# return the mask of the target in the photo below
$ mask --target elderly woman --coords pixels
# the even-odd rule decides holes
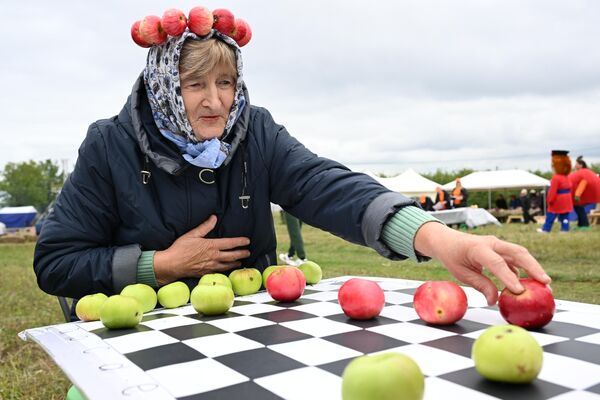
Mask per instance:
[[[241,50],[232,39],[214,30],[204,38],[187,31],[149,49],[146,68],[134,84],[131,95],[118,115],[92,124],[80,149],[77,163],[43,228],[36,247],[34,265],[40,287],[48,293],[74,298],[97,292],[118,293],[126,285],[139,282],[158,287],[177,280],[193,285],[202,275],[213,272],[227,272],[240,267],[255,267],[261,270],[276,262],[276,240],[270,206],[272,202],[309,224],[330,232],[352,242],[371,247],[385,257],[395,260],[410,258],[422,261],[432,257],[441,261],[455,277],[483,292],[491,305],[497,301],[497,288],[482,272],[484,266],[514,292],[524,291],[516,276],[518,267],[545,284],[551,280],[525,248],[488,236],[475,236],[452,230],[422,211],[416,202],[388,190],[366,175],[353,172],[337,162],[317,156],[292,137],[283,126],[276,123],[266,109],[252,105],[243,80]]]

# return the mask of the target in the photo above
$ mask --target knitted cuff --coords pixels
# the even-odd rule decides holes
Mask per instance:
[[[417,207],[413,206],[407,206],[402,208],[392,216],[384,226],[382,232],[382,239],[392,250],[416,261],[426,261],[430,258],[415,254],[414,241],[416,233],[423,224],[433,221],[441,223],[439,220]]]
[[[154,288],[158,287],[155,276],[153,266],[153,260],[155,251],[143,251],[138,261],[137,266],[137,282],[140,283],[146,284]]]

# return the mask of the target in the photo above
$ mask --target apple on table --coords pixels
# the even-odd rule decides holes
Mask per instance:
[[[125,296],[132,297],[138,300],[142,307],[144,313],[148,312],[152,310],[156,307],[157,301],[157,294],[155,290],[150,286],[142,283],[136,284],[131,284],[122,289],[120,294]]]
[[[385,304],[385,298],[384,293],[380,286],[375,282],[370,280],[359,278],[352,278],[345,282],[340,288],[338,292],[338,301],[344,313],[350,318],[358,320],[364,320],[371,319],[379,315]]]
[[[232,307],[234,300],[234,293],[230,286],[222,284],[199,284],[192,290],[190,299],[193,307],[196,311],[205,315],[220,315],[225,313]]]
[[[189,300],[190,296],[190,289],[185,283],[180,281],[176,281],[161,287],[158,291],[157,295],[158,301],[163,307],[168,308],[176,308],[186,304]]]
[[[101,308],[104,303],[109,297],[103,293],[97,293],[93,294],[87,295],[78,300],[75,310],[77,316],[80,320],[85,321],[95,321],[100,320],[100,312]]]
[[[515,294],[511,292],[506,288],[500,293],[498,304],[501,315],[508,323],[522,327],[526,329],[536,329],[541,328],[546,325],[552,320],[555,310],[555,302],[551,290],[548,286],[530,278],[521,278],[520,282],[526,290],[520,294]]]
[[[455,283],[450,281],[427,281],[418,287],[413,298],[413,303],[415,310],[420,318],[427,323],[437,325],[446,325],[453,324],[460,320],[466,313],[468,304],[466,295],[463,289]]]
[[[229,276],[234,293],[238,296],[243,296],[257,293],[262,285],[262,274],[257,268],[243,268],[232,271]]]
[[[232,284],[230,280],[226,275],[219,273],[214,273],[208,274],[202,276],[199,281],[197,285],[210,285],[221,284],[232,288]]]
[[[304,291],[306,285],[306,281],[303,273],[298,268],[289,266],[282,266],[282,267],[274,269],[269,275],[266,281],[266,289],[273,299],[282,302],[292,302],[300,298]]]
[[[103,325],[109,329],[121,329],[132,328],[138,325],[143,316],[143,312],[141,304],[134,298],[121,295],[114,295],[109,297],[103,304],[100,311],[100,318]]]
[[[304,275],[306,279],[306,283],[312,285],[317,284],[321,280],[322,276],[322,270],[320,266],[316,263],[312,261],[306,261],[301,263],[298,267]]]

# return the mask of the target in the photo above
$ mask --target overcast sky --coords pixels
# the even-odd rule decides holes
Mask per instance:
[[[251,24],[254,36],[243,50],[245,80],[249,89],[251,103],[268,108],[277,122],[317,154],[341,161],[356,170],[397,173],[411,167],[423,173],[436,170],[516,168],[549,170],[550,149],[568,149],[573,157],[583,154],[588,162],[600,162],[600,1],[457,0],[327,1],[308,0],[214,1],[53,1],[9,1],[0,6],[2,19],[0,26],[0,84],[4,92],[0,98],[0,168],[6,163],[45,159],[66,160],[72,170],[79,146],[91,122],[118,114],[145,62],[146,50],[136,46],[130,38],[130,24],[148,14],[161,15],[166,8],[177,7],[187,13],[194,5],[228,9]]]

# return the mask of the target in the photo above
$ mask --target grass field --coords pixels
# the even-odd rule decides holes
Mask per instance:
[[[70,384],[60,370],[46,354],[34,344],[21,341],[16,334],[25,329],[64,322],[56,298],[42,292],[38,289],[32,269],[33,243],[22,244],[0,244],[0,292],[2,299],[0,306],[0,399],[63,399]],[[589,232],[574,232],[564,235],[555,232],[549,235],[536,234],[534,225],[511,224],[500,227],[492,226],[471,230],[476,234],[492,234],[504,239],[524,245],[540,262],[553,279],[552,286],[555,298],[600,304],[600,227],[596,226]],[[391,262],[379,256],[372,250],[349,243],[309,226],[303,226],[303,234],[308,257],[322,265],[325,278],[343,275],[364,275],[423,280],[444,280],[452,278],[438,262],[418,264],[410,261]],[[288,244],[287,233],[278,216],[275,220],[279,242],[279,252],[286,251]]]

